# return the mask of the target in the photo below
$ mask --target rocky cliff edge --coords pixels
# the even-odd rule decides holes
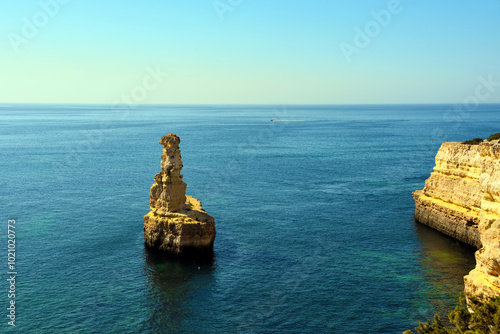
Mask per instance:
[[[478,297],[481,301],[500,294],[500,145],[498,140],[480,142],[476,145],[453,142],[444,142],[436,155],[436,164],[434,171],[426,181],[424,189],[412,193],[415,200],[415,219],[455,238],[475,246],[480,249],[476,252],[476,267],[465,278],[465,289],[466,295]]]

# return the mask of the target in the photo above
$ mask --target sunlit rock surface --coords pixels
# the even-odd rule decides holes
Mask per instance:
[[[174,134],[170,133],[160,140],[160,144],[164,146],[161,161],[161,171],[154,178],[155,182],[152,186],[150,192],[150,212],[144,216],[144,236],[146,245],[151,248],[175,254],[199,254],[208,253],[212,251],[216,233],[214,219],[204,211],[200,202],[193,197],[185,195],[186,185],[180,172],[183,166],[179,147],[180,139]]]
[[[476,253],[476,268],[465,277],[465,289],[466,295],[471,295],[484,300],[489,297],[500,295],[500,145],[498,139],[490,142],[484,141],[478,145],[471,145],[453,142],[444,142],[436,155],[436,164],[434,171],[426,181],[424,189],[412,193],[415,200],[415,216],[417,220],[457,239],[480,248]]]
[[[412,194],[415,200],[415,219],[459,240],[477,247],[481,246],[478,227],[479,223],[479,214],[481,210],[482,193],[479,178],[481,174],[480,146],[449,142],[444,142],[440,148],[435,158],[436,164],[434,171],[426,181],[424,189],[416,191]]]

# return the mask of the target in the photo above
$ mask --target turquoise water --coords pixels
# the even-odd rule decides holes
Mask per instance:
[[[485,105],[471,112],[458,112],[446,105],[378,106],[149,106],[115,111],[106,106],[0,105],[1,229],[3,248],[7,250],[7,220],[16,219],[16,329],[7,326],[6,310],[0,327],[4,332],[75,333],[321,333],[400,333],[437,312],[444,315],[457,304],[463,285],[463,276],[474,266],[473,249],[413,221],[412,191],[422,188],[434,165],[434,156],[442,141],[461,141],[498,132],[499,105]],[[217,232],[214,261],[206,262],[167,259],[144,250],[142,231],[143,217],[148,211],[149,189],[160,166],[161,147],[158,139],[171,131],[180,136],[187,193],[200,199],[208,213],[215,217]],[[7,282],[0,302],[7,308]],[[7,276],[7,259],[1,274]]]

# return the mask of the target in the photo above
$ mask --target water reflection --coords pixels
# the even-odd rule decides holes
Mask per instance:
[[[186,258],[182,259],[169,257],[150,250],[145,249],[144,253],[145,265],[145,274],[147,278],[147,284],[146,299],[149,318],[144,321],[143,331],[150,333],[163,333],[190,332],[196,327],[198,311],[197,310],[210,293],[205,287],[213,285],[213,274],[216,265],[214,256],[207,259]]]
[[[475,265],[474,253],[476,249],[473,247],[458,241],[439,232],[425,225],[415,222],[415,230],[421,246],[416,250],[417,254],[417,259],[420,263],[416,274],[420,279],[417,284],[416,289],[417,290],[415,303],[419,314],[423,318],[427,317],[432,318],[434,313],[439,313],[443,321],[447,319],[447,315],[451,310],[449,305],[456,305],[460,294],[464,288],[464,283],[463,278]],[[431,306],[423,307],[426,304]]]

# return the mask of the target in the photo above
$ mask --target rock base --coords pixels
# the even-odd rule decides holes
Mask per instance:
[[[144,216],[144,236],[146,245],[150,248],[170,253],[188,255],[193,253],[200,254],[204,253],[208,255],[212,253],[216,233],[214,219],[203,210],[200,201],[190,196],[186,196],[186,201],[184,207],[180,210],[176,212],[166,212],[163,210],[153,210]]]
[[[438,199],[426,196],[421,190],[413,192],[413,197],[415,201],[415,219],[419,222],[429,226],[439,231],[460,241],[473,246],[477,248],[481,248],[481,241],[478,227],[479,223],[479,217],[477,213],[473,211],[454,204],[441,201]]]

